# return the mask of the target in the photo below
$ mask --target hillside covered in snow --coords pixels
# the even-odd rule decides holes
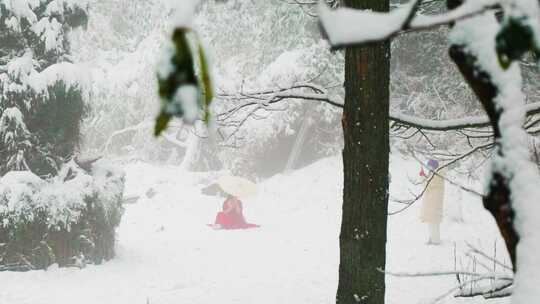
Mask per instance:
[[[2,303],[19,304],[87,304],[94,303],[113,304],[150,303],[154,304],[193,303],[330,303],[334,301],[337,278],[341,190],[341,158],[330,157],[300,170],[274,176],[259,183],[259,192],[256,198],[245,201],[245,212],[247,220],[260,224],[261,228],[242,231],[213,230],[208,226],[221,206],[222,198],[201,194],[201,190],[216,178],[217,174],[182,172],[175,166],[161,167],[139,162],[127,165],[126,195],[141,195],[137,203],[128,205],[118,232],[117,258],[102,265],[88,266],[84,269],[51,267],[47,270],[22,273],[1,273],[0,278],[0,299]],[[504,260],[502,243],[494,223],[477,198],[464,194],[459,203],[456,191],[450,190],[446,197],[441,246],[426,245],[427,232],[418,218],[419,205],[389,218],[387,271],[413,273],[447,271],[458,269],[473,271],[473,260],[465,256],[468,243],[492,253],[496,242],[500,249],[498,258]],[[457,286],[455,276],[410,278],[387,276],[387,303],[429,303]],[[419,173],[415,160],[405,160],[396,155],[392,160],[393,196],[405,195],[415,187],[407,181]],[[451,295],[440,303],[483,303],[483,298],[455,300]],[[462,222],[456,219],[458,202],[462,207]],[[505,299],[490,303],[509,303]]]

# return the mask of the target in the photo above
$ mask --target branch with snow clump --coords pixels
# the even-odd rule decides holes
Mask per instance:
[[[166,43],[165,53],[158,67],[158,80],[159,94],[161,101],[161,108],[154,130],[155,136],[159,136],[167,127],[170,120],[174,117],[182,118],[184,122],[191,124],[201,118],[205,123],[210,123],[210,112],[209,108],[214,96],[212,79],[207,58],[198,36],[193,30],[192,24],[198,0],[191,0],[180,3],[175,12],[175,21],[170,43]]]
[[[484,107],[489,116],[495,135],[495,151],[491,166],[490,178],[486,185],[487,193],[484,199],[484,205],[494,216],[504,238],[516,273],[515,292],[513,298],[514,303],[527,303],[540,296],[540,292],[533,282],[538,281],[539,274],[534,271],[540,263],[537,253],[540,236],[537,224],[538,204],[531,203],[531,199],[540,197],[540,176],[535,166],[530,161],[527,146],[527,135],[523,127],[525,120],[525,99],[521,90],[521,79],[519,66],[517,62],[509,64],[499,56],[505,52],[499,49],[501,33],[505,34],[504,28],[507,24],[499,25],[493,14],[486,14],[457,23],[451,33],[451,45],[450,53],[452,58]],[[534,3],[530,11],[538,11],[538,4]],[[458,5],[460,1],[453,1],[452,4]]]
[[[456,9],[446,13],[434,16],[429,16],[418,14],[418,9],[423,0],[412,0],[411,2],[389,13],[374,12],[369,10],[359,10],[348,8],[340,8],[333,11],[321,1],[318,8],[321,24],[329,40],[333,47],[340,47],[346,45],[367,43],[386,40],[406,31],[417,31],[424,30],[458,21],[476,16],[497,6],[500,2],[496,0],[482,0],[466,1],[465,4]]]

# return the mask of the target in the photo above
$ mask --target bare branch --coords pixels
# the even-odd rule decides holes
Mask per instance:
[[[485,253],[472,245],[470,243],[466,243],[469,248],[470,248],[471,252],[478,254],[487,259],[493,262],[507,270],[513,271],[512,267],[509,266],[489,256]]]
[[[505,281],[513,281],[513,276],[503,273],[483,273],[463,271],[444,271],[422,272],[394,272],[379,270],[384,273],[391,276],[398,277],[423,277],[446,276],[454,276],[457,274],[461,275],[465,275],[478,278],[487,279],[497,278],[497,279]]]

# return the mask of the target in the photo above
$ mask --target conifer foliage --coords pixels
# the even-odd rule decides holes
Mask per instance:
[[[86,25],[87,19],[86,1],[68,0],[0,0],[0,160],[0,177],[11,170],[29,170],[40,176],[56,175],[60,167],[73,153],[78,145],[80,136],[79,131],[85,108],[83,98],[84,74],[71,62],[67,35],[72,29]]]
[[[83,0],[0,0],[0,270],[29,270],[46,268],[52,264],[83,267],[87,263],[97,264],[114,257],[115,231],[123,214],[122,199],[124,183],[124,174],[106,163],[74,156],[80,143],[80,127],[85,111],[86,73],[74,63],[70,55],[69,34],[73,29],[87,26],[87,2]]]

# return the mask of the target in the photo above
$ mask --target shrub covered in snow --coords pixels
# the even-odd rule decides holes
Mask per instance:
[[[77,66],[71,63],[67,36],[71,29],[85,25],[87,17],[85,1],[67,0],[0,0],[0,160],[0,176],[11,170],[29,170],[41,176],[56,174],[64,161],[72,155],[80,140],[79,130],[85,107],[82,94],[83,74]]]
[[[54,179],[43,180],[29,171],[10,171],[0,181],[0,270],[25,270],[45,268],[54,263],[64,266],[72,265],[81,266],[87,263],[99,263],[114,257],[115,229],[119,224],[123,213],[122,198],[124,183],[124,173],[100,161],[87,171],[71,160]]]

